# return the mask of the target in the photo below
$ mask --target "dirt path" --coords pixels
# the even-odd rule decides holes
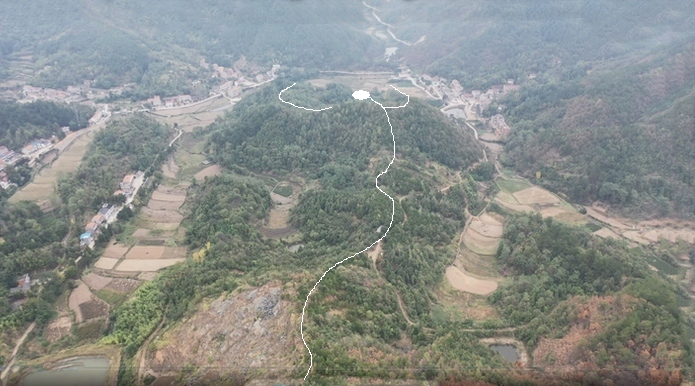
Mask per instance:
[[[6,366],[4,370],[0,375],[0,381],[4,386],[7,377],[11,368],[13,367],[15,358],[20,348],[24,342],[31,331],[35,328],[36,324],[35,322],[32,322],[24,333],[17,342],[13,350],[9,361]]]
[[[142,386],[142,382],[146,365],[146,357],[147,349],[152,339],[157,336],[158,333],[165,323],[166,321],[166,313],[168,310],[168,306],[165,310],[160,323],[155,330],[147,339],[143,344],[140,349],[138,353],[139,358],[135,362],[139,363],[138,370],[137,385]]]
[[[414,324],[409,318],[407,314],[403,305],[403,302],[399,292],[397,291],[396,290],[398,305],[406,321],[409,325],[414,325]]]

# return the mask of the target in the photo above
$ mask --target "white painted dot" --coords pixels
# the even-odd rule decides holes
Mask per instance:
[[[369,98],[370,96],[369,92],[362,90],[357,90],[359,91],[355,91],[352,95],[355,99],[360,100],[364,100]]]

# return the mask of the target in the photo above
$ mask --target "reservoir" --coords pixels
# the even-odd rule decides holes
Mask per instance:
[[[104,357],[79,357],[63,361],[58,364],[55,369],[49,370],[42,370],[34,372],[26,376],[21,384],[24,386],[39,386],[62,385],[87,386],[101,386],[106,383],[109,367],[109,359]]]
[[[520,359],[519,354],[514,346],[510,345],[490,345],[489,348],[498,353],[502,355],[504,359],[510,362],[515,362]]]

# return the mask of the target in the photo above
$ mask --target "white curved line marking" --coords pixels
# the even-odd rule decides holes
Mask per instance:
[[[387,109],[396,109],[406,107],[409,102],[409,95],[404,93],[391,85],[392,88],[407,97],[407,101],[404,105],[396,106],[384,106],[370,97],[368,98],[383,109],[386,115],[393,141],[393,156],[386,169],[379,174],[375,179],[376,188],[385,195],[392,201],[392,214],[389,226],[385,233],[380,238],[364,249],[336,263],[323,273],[323,274],[308,294],[302,310],[302,317],[300,325],[300,331],[303,342],[310,355],[310,366],[304,378],[306,379],[313,365],[313,356],[305,340],[303,333],[303,323],[305,314],[305,310],[310,296],[328,272],[344,262],[366,251],[379,242],[384,238],[391,228],[395,211],[395,202],[393,198],[386,193],[379,187],[378,182],[379,177],[386,173],[395,160],[396,153],[395,148],[395,137],[393,133],[393,128],[388,115]],[[279,95],[280,100],[295,107],[311,111],[321,111],[332,108],[330,107],[319,110],[310,109],[298,106],[286,101],[282,100],[281,93],[290,88],[296,84],[296,83],[281,91]]]
[[[282,102],[290,105],[297,108],[302,109],[309,111],[319,112],[322,111],[327,110],[332,108],[332,106],[326,108],[320,109],[312,109],[299,106],[296,105],[290,102],[286,101],[281,98],[282,93],[297,84],[296,83],[296,82],[290,86],[282,90],[279,94],[279,98]]]

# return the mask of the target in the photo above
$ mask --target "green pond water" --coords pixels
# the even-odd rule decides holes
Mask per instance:
[[[64,385],[79,386],[103,386],[106,382],[109,369],[109,359],[104,357],[83,357],[72,359],[59,363],[54,370],[42,370],[31,373],[24,378],[22,386],[60,386]]]
[[[519,353],[517,351],[516,347],[509,345],[492,345],[488,347],[498,353],[502,355],[504,359],[510,362],[514,362],[520,359]]]

